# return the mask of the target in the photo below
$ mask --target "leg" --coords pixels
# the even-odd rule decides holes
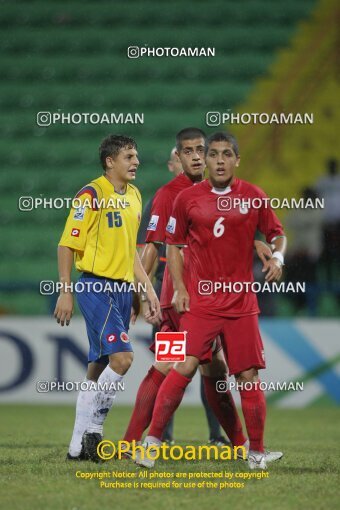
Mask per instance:
[[[279,451],[274,452],[264,451],[263,439],[266,414],[266,405],[264,393],[259,386],[259,382],[258,373],[256,368],[252,368],[235,375],[238,384],[250,386],[240,390],[242,404],[242,408],[249,437],[250,444],[248,456],[248,462],[250,469],[266,469],[267,463],[279,460],[283,457],[283,453]]]
[[[141,383],[138,390],[132,415],[124,436],[124,440],[130,442],[133,440],[140,441],[144,432],[148,427],[151,421],[155,400],[160,387],[167,374],[168,374],[174,363],[156,363],[149,369],[148,373]]]
[[[99,386],[96,392],[92,408],[92,412],[90,418],[90,422],[87,431],[94,432],[102,434],[103,426],[104,421],[113,403],[116,394],[116,390],[114,387],[117,383],[122,381],[123,377],[130,367],[133,359],[133,352],[120,352],[109,355],[109,363],[103,371],[98,379]]]
[[[146,439],[147,443],[157,442],[160,443],[166,425],[173,414],[179,405],[183,397],[186,386],[189,384],[197,369],[199,364],[199,360],[193,356],[187,356],[186,362],[180,363],[176,363],[174,368],[172,368],[160,387],[156,400],[152,417],[149,433]]]
[[[208,423],[209,433],[209,442],[218,440],[221,436],[221,430],[219,422],[215,414],[212,409],[209,405],[206,394],[205,390],[204,379],[201,373],[200,384],[200,394],[206,417]]]
[[[109,355],[109,363],[103,371],[98,379],[98,386],[94,396],[91,408],[89,422],[83,439],[84,443],[85,452],[91,460],[98,462],[99,458],[97,452],[97,447],[102,438],[103,429],[103,425],[108,413],[112,406],[116,395],[116,385],[122,381],[123,377],[128,370],[133,360],[133,352],[120,352]]]
[[[259,381],[257,368],[252,368],[235,375],[237,383],[244,386],[244,389],[240,389],[240,393],[243,413],[250,442],[250,450],[263,453],[264,451],[264,446],[263,441],[266,413],[266,405],[264,393],[257,384],[252,385],[248,383],[255,383]]]
[[[283,456],[282,452],[265,452],[263,442],[266,412],[266,406],[264,394],[259,385],[258,373],[258,369],[265,368],[264,354],[263,345],[259,330],[257,315],[248,316],[226,319],[223,329],[226,355],[228,360],[229,374],[234,375],[238,384],[243,383],[240,390],[241,402],[250,444],[248,459],[250,469],[266,469],[266,462],[277,460]]]
[[[173,363],[156,363],[150,369],[148,373],[141,383],[139,387],[132,415],[127,429],[124,436],[124,440],[130,442],[133,440],[140,441],[144,432],[148,427],[151,421],[154,406],[158,391],[163,381],[173,366]],[[162,318],[161,331],[179,331],[179,320],[180,316],[171,308],[162,310]],[[150,347],[151,352],[155,352],[155,347],[153,342]]]
[[[93,387],[86,390],[80,390],[78,396],[76,406],[76,414],[74,427],[67,458],[70,460],[82,460],[84,457],[84,453],[82,449],[82,437],[89,423],[90,416],[90,412],[92,405],[94,396],[96,391]],[[85,382],[97,382],[98,378],[104,369],[106,364],[92,362],[88,364],[87,376],[86,374]]]
[[[219,392],[217,390],[217,381],[227,381],[227,367],[222,348],[214,355],[211,363],[206,365],[201,366],[202,377],[206,396],[209,404],[233,445],[245,445],[246,439],[242,430],[242,425],[230,390]]]

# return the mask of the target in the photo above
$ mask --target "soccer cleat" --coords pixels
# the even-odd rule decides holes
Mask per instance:
[[[157,456],[156,453],[159,449],[162,443],[162,442],[155,438],[155,441],[149,440],[146,439],[142,446],[143,446],[144,450],[144,456],[138,451],[136,452],[135,461],[136,464],[150,469],[154,467],[155,463],[155,458],[152,458]],[[145,453],[148,448],[148,455]]]
[[[272,452],[268,450],[265,450],[265,454],[266,462],[273,462],[279,460],[283,457],[283,453],[278,451],[279,452]]]
[[[220,437],[212,438],[208,441],[209,446],[210,445],[219,447],[226,446],[232,446],[231,442],[222,436],[218,436]]]
[[[102,440],[102,435],[98,433],[86,432],[85,432],[83,436],[83,438],[84,452],[88,460],[90,460],[97,463],[102,461],[103,459],[100,458],[97,452],[97,449],[98,445]]]
[[[237,453],[237,458],[243,460],[248,460],[249,452],[249,440],[245,440],[247,441],[242,445],[239,445],[244,447],[246,451],[246,456],[245,459],[242,452],[238,450]]]
[[[70,461],[83,461],[87,460],[85,455],[82,450],[80,454],[77,456],[73,456],[68,452],[65,460]]]
[[[266,459],[266,455],[265,452],[257,452],[250,450],[248,456],[248,464],[249,468],[253,470],[256,469],[261,469],[263,470],[267,469]]]
[[[78,456],[73,456],[68,452],[65,460],[70,461],[84,461],[88,460],[84,450],[84,446],[83,439],[81,445],[81,450]]]

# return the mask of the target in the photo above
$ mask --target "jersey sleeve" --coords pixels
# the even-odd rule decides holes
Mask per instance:
[[[267,196],[261,189],[259,195],[262,200],[263,198],[261,208],[259,209],[258,230],[265,235],[267,243],[270,244],[278,237],[286,235],[284,233],[283,226],[274,212],[271,207]]]
[[[76,251],[84,252],[88,231],[98,210],[98,200],[97,193],[94,187],[90,186],[85,186],[75,197],[74,202],[76,202],[77,207],[72,207],[68,216],[64,230],[59,243],[60,246],[66,246]]]
[[[152,242],[165,243],[166,241],[166,228],[171,212],[172,206],[172,202],[166,190],[160,189],[156,194],[152,203],[151,213],[149,223],[146,232],[146,243]]]
[[[145,243],[147,232],[147,228],[149,224],[151,216],[152,203],[152,199],[147,202],[147,203],[143,212],[139,228],[137,239],[137,246],[143,246]]]
[[[186,241],[188,229],[188,217],[186,209],[187,205],[187,200],[183,197],[183,193],[180,193],[176,199],[166,228],[166,243],[172,245],[184,246],[188,243]]]

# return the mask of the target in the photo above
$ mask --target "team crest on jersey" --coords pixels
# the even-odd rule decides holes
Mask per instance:
[[[174,234],[176,227],[176,219],[174,217],[170,216],[166,229],[166,231],[170,233],[170,234]]]
[[[159,216],[157,215],[152,215],[149,223],[147,229],[149,231],[156,231],[158,222],[159,220]]]
[[[239,210],[241,214],[246,214],[250,211],[249,210],[246,206],[242,205],[240,205]]]
[[[79,237],[80,233],[80,229],[74,228],[73,228],[71,232],[71,236],[75,237]]]
[[[106,339],[108,343],[112,343],[117,341],[117,338],[115,334],[108,334],[107,336],[106,334]]]
[[[127,333],[123,332],[121,332],[120,337],[120,338],[124,343],[128,343],[129,341],[129,337]]]
[[[82,221],[84,218],[85,210],[85,206],[81,206],[76,209],[73,217],[74,220]]]

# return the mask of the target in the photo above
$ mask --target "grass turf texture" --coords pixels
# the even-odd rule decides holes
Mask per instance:
[[[192,509],[195,504],[201,509],[218,510],[225,507],[245,510],[257,508],[262,510],[319,509],[337,508],[338,502],[338,479],[340,464],[338,452],[340,410],[332,407],[317,407],[299,410],[268,409],[266,444],[270,449],[282,449],[286,455],[280,462],[270,465],[268,479],[246,481],[243,489],[230,488],[221,490],[215,489],[100,489],[98,479],[87,480],[75,478],[76,471],[139,471],[140,469],[128,460],[117,461],[113,460],[101,465],[85,462],[66,462],[65,457],[74,419],[74,408],[66,406],[2,405],[0,425],[1,463],[0,508],[14,510],[39,509],[50,510],[76,510],[111,509],[116,506],[121,510],[153,510],[172,509],[176,504],[181,510]],[[181,407],[176,415],[175,436],[177,444],[206,444],[207,430],[202,408]],[[157,471],[185,472],[200,471],[227,471],[231,472],[248,471],[247,463],[243,461],[203,461],[199,462],[177,461],[159,461],[156,466]],[[115,441],[121,438],[130,415],[131,408],[115,406],[111,411],[106,423],[105,438]]]

